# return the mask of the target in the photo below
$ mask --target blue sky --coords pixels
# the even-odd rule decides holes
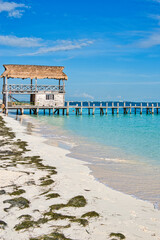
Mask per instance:
[[[66,97],[67,100],[110,100],[153,101],[160,101],[160,0],[101,0],[97,1],[85,0],[78,1],[68,0],[54,1],[56,0],[0,0],[0,72],[3,72],[2,64],[32,64],[65,66],[64,72],[68,75],[69,79],[66,85],[67,92]]]

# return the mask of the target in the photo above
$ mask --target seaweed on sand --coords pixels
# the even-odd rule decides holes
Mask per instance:
[[[110,237],[116,237],[120,239],[118,240],[122,240],[126,238],[122,233],[112,233],[111,232]]]
[[[70,238],[66,238],[64,234],[56,232],[52,232],[54,233],[49,234],[34,238],[30,238],[30,240],[72,240]]]
[[[88,225],[88,221],[86,219],[78,218],[77,219],[73,219],[69,220],[72,222],[76,222],[83,226],[84,227]]]
[[[48,200],[53,198],[57,198],[61,196],[57,193],[51,193],[46,195],[47,199]]]
[[[80,207],[84,207],[87,203],[86,198],[85,200],[84,196],[80,195],[75,197],[74,197],[68,201],[67,206],[70,207],[78,207],[76,208]]]
[[[3,210],[7,212],[10,208],[16,207],[19,207],[21,209],[27,208],[29,207],[29,203],[30,203],[28,200],[22,197],[20,197],[18,198],[9,199],[2,202],[5,203],[9,203],[10,205],[10,207],[8,208],[6,208]]]
[[[69,200],[67,204],[55,204],[50,206],[50,209],[53,210],[58,210],[62,208],[69,207],[77,207],[75,208],[84,207],[87,203],[87,202],[85,198],[83,196],[79,195],[80,196],[73,197],[73,198]]]
[[[9,194],[9,195],[13,196],[12,195],[16,196],[14,195],[20,195],[26,192],[24,191],[26,190],[21,189],[17,189],[19,190],[16,190]]]
[[[5,229],[7,225],[7,223],[1,220],[0,221],[0,229]]]
[[[41,186],[45,186],[50,185],[55,182],[51,179],[48,179],[43,181],[42,182],[40,185]]]
[[[81,217],[84,218],[93,218],[101,216],[96,212],[94,211],[90,211],[92,212],[88,212],[82,215]]]

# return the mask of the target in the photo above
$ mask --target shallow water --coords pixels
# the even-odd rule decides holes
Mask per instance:
[[[133,115],[135,114],[127,115],[114,115],[100,116],[97,114],[94,116],[89,116],[85,114],[81,116],[76,116],[73,114],[69,116],[47,116],[39,115],[38,117],[34,117],[34,123],[38,121],[42,124],[38,125],[40,134],[47,139],[49,144],[57,144],[60,146],[71,150],[70,156],[78,158],[87,161],[95,176],[102,182],[115,189],[135,196],[139,198],[153,202],[157,208],[160,203],[160,131],[160,115]]]

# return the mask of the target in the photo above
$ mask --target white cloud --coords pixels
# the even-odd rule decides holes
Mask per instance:
[[[0,13],[3,12],[7,12],[9,17],[20,18],[21,18],[22,14],[23,16],[24,10],[25,9],[29,7],[24,4],[19,4],[15,2],[5,2],[2,0],[0,0]]]
[[[55,52],[65,51],[69,51],[86,47],[92,44],[93,44],[94,41],[89,40],[85,39],[75,40],[59,40],[55,41],[40,39],[42,38],[28,37],[19,37],[12,35],[0,35],[0,46],[4,46],[1,49],[1,53],[13,49],[15,54],[18,56],[35,56],[39,55],[52,54]],[[31,51],[31,49],[34,49],[33,52],[29,52]],[[27,48],[30,49],[30,51],[25,49]],[[5,45],[8,48],[4,48]],[[19,49],[17,48],[21,49],[23,50],[17,50]],[[24,51],[22,52],[20,54],[20,51]]]
[[[25,37],[19,38],[15,36],[9,35],[6,36],[0,35],[0,45],[6,46],[17,47],[28,47],[26,48],[34,47],[38,47],[42,46],[42,42],[41,44],[42,39],[38,38],[31,38]]]
[[[93,41],[86,40],[70,41],[63,40],[55,42],[55,45],[51,47],[43,47],[38,49],[37,51],[30,53],[22,54],[25,55],[30,56],[43,55],[49,53],[51,53],[61,51],[67,51],[77,49],[82,49],[80,48],[88,46],[94,43],[93,42]]]
[[[160,45],[160,32],[156,32],[154,33],[153,33],[146,39],[141,40],[138,44],[138,47],[143,48],[150,48],[155,46]]]
[[[85,93],[76,93],[73,95],[72,96],[72,97],[77,98],[83,98],[87,99],[94,100],[94,97],[93,96],[89,94],[84,92]]]

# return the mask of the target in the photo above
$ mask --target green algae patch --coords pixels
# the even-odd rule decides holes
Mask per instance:
[[[27,142],[23,141],[19,139],[17,141],[13,143],[15,145],[19,147],[23,152],[29,151],[31,151],[26,148],[28,146]]]
[[[15,207],[19,207],[21,209],[28,208],[30,203],[28,200],[22,197],[20,197],[18,198],[9,199],[2,202],[5,203],[9,203],[10,205],[10,207],[8,208],[6,208],[3,210],[7,212],[10,208]]]
[[[45,168],[48,172],[49,171],[50,174],[52,175],[57,174],[57,171],[55,170],[56,168],[51,166],[47,166],[49,165],[45,166]]]
[[[28,214],[25,214],[20,216],[19,215],[18,219],[31,220],[32,218],[32,216]]]
[[[69,219],[73,219],[76,217],[74,216],[64,215],[50,211],[48,213],[47,211],[44,215],[45,217],[49,217],[48,221],[55,220],[60,220]]]
[[[73,197],[73,198],[69,200],[67,204],[55,204],[50,206],[50,209],[53,210],[58,210],[62,208],[69,207],[84,207],[87,203],[86,199],[82,196],[81,195],[79,196]]]
[[[20,195],[26,192],[24,191],[26,190],[20,189],[17,190],[9,194],[9,195],[13,196],[11,195]]]
[[[64,234],[56,232],[49,234],[34,238],[30,238],[30,240],[72,240],[70,238],[66,238]]]
[[[47,218],[40,218],[39,220],[35,221],[31,220],[32,216],[29,220],[28,216],[24,221],[16,225],[15,225],[14,229],[17,231],[18,231],[31,228],[32,227],[40,227],[40,224],[44,224],[49,221]]]
[[[43,166],[42,159],[39,157],[41,156],[31,156],[29,160],[29,164],[34,164],[38,169],[42,169],[43,171],[44,167],[44,164]]]
[[[25,221],[21,222],[23,223],[18,224],[13,228],[17,231],[19,231],[25,229],[27,229],[31,227],[34,227],[35,223],[34,221],[27,220]]]
[[[75,197],[74,197],[68,201],[67,205],[65,206],[72,207],[82,207],[86,206],[87,202],[85,198],[83,198],[85,197],[80,195]]]
[[[6,124],[2,117],[0,115],[0,136],[7,137],[11,139],[14,139],[15,138],[15,134],[12,132],[10,128],[6,127]]]
[[[7,223],[1,220],[0,221],[0,229],[4,229],[3,230],[7,227]]]
[[[42,181],[43,182],[39,185],[41,186],[45,186],[53,184],[55,182],[51,179],[49,179]]]
[[[73,219],[69,221],[78,223],[84,227],[86,227],[87,226],[89,222],[85,219],[80,218],[78,219]]]
[[[66,207],[66,204],[53,204],[55,205],[51,205],[50,208],[52,210],[58,210],[62,208]]]
[[[81,218],[92,218],[99,217],[100,216],[97,212],[93,211],[89,212],[88,212],[82,215]]]
[[[53,198],[57,198],[61,196],[57,193],[51,193],[46,195],[47,199],[48,200]]]
[[[50,192],[52,190],[50,189],[46,191],[41,193],[40,196],[43,195],[44,195]]]
[[[110,237],[116,237],[120,239],[118,240],[122,240],[127,238],[121,233],[112,233],[111,232]]]
[[[34,223],[38,225],[40,224],[44,224],[49,221],[47,218],[41,218]]]
[[[6,191],[4,190],[0,190],[0,195],[2,195],[6,194]]]

